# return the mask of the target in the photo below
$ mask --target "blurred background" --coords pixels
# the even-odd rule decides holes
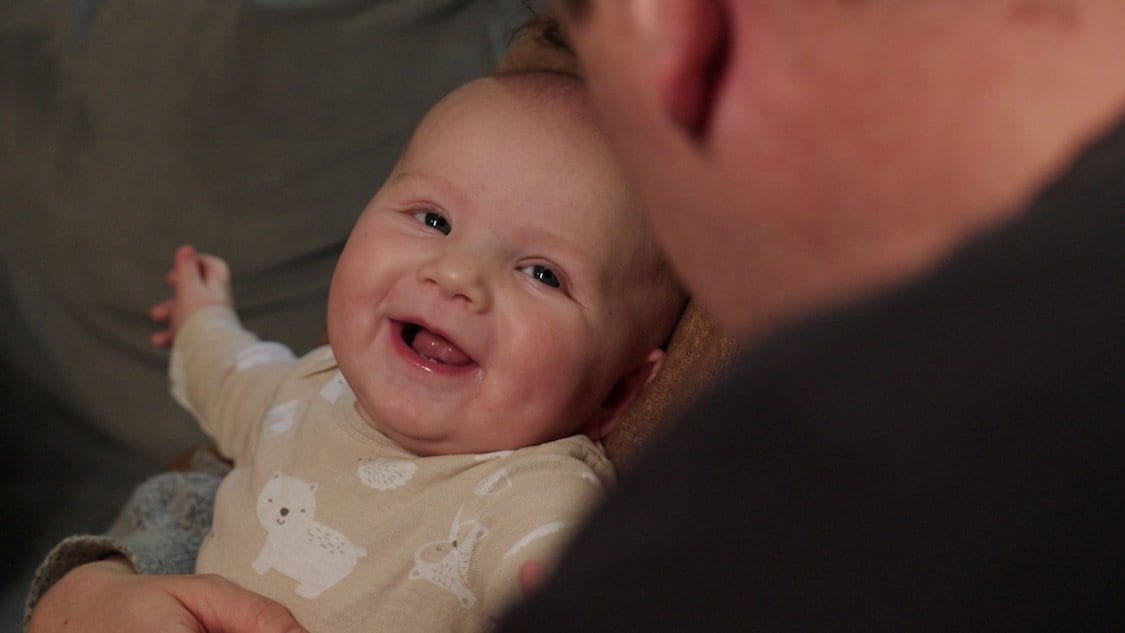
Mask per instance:
[[[166,395],[166,353],[150,347],[147,309],[168,294],[164,279],[175,246],[186,242],[229,260],[237,308],[249,329],[304,353],[321,337],[330,274],[351,225],[392,167],[411,130],[426,109],[454,87],[495,67],[514,30],[545,2],[537,0],[1,0],[0,5],[0,429],[0,517],[5,550],[0,577],[0,631],[19,631],[32,570],[52,546],[67,534],[99,532],[107,527],[135,485],[202,440],[194,422]]]

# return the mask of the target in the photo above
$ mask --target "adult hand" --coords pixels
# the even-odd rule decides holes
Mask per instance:
[[[33,610],[27,633],[55,633],[80,631],[84,633],[307,633],[281,604],[237,586],[216,575],[168,576],[137,575],[124,559],[115,558],[79,566],[68,573],[46,592]]]
[[[539,589],[546,580],[548,575],[548,571],[544,565],[537,561],[529,560],[522,564],[518,573],[518,579],[524,598],[529,597]]]

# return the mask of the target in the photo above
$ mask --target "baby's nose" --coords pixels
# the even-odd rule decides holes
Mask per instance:
[[[465,300],[473,312],[485,312],[490,306],[490,294],[486,281],[485,266],[481,254],[466,251],[462,252],[447,253],[420,269],[420,281],[435,283],[443,296],[452,299],[460,298]]]
[[[283,507],[279,510],[282,517],[283,517],[287,516],[289,512],[288,508]]]

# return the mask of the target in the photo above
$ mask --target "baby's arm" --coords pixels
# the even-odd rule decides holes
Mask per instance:
[[[170,347],[179,329],[188,318],[200,309],[216,305],[232,305],[229,268],[223,260],[217,257],[198,253],[191,245],[183,245],[176,250],[172,269],[167,273],[167,281],[173,289],[173,297],[152,307],[149,316],[157,323],[167,324],[168,328],[154,333],[151,338],[152,343],[160,347]]]
[[[237,461],[253,452],[257,437],[256,429],[276,393],[296,361],[292,351],[280,344],[261,342],[254,334],[244,329],[233,309],[230,288],[230,272],[225,262],[217,257],[198,253],[192,246],[181,246],[175,253],[173,266],[166,279],[173,290],[173,297],[152,307],[151,317],[168,328],[151,336],[155,345],[173,348],[168,364],[172,396],[196,417],[205,433],[214,440],[222,456]]]

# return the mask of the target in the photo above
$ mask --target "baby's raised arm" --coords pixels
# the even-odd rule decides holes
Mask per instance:
[[[191,245],[183,245],[176,250],[172,269],[167,273],[167,282],[173,289],[173,297],[152,307],[150,311],[150,318],[157,323],[167,324],[167,329],[154,333],[149,340],[158,347],[170,347],[180,327],[190,316],[200,309],[215,305],[232,305],[229,269],[225,261],[215,256],[198,253]]]

